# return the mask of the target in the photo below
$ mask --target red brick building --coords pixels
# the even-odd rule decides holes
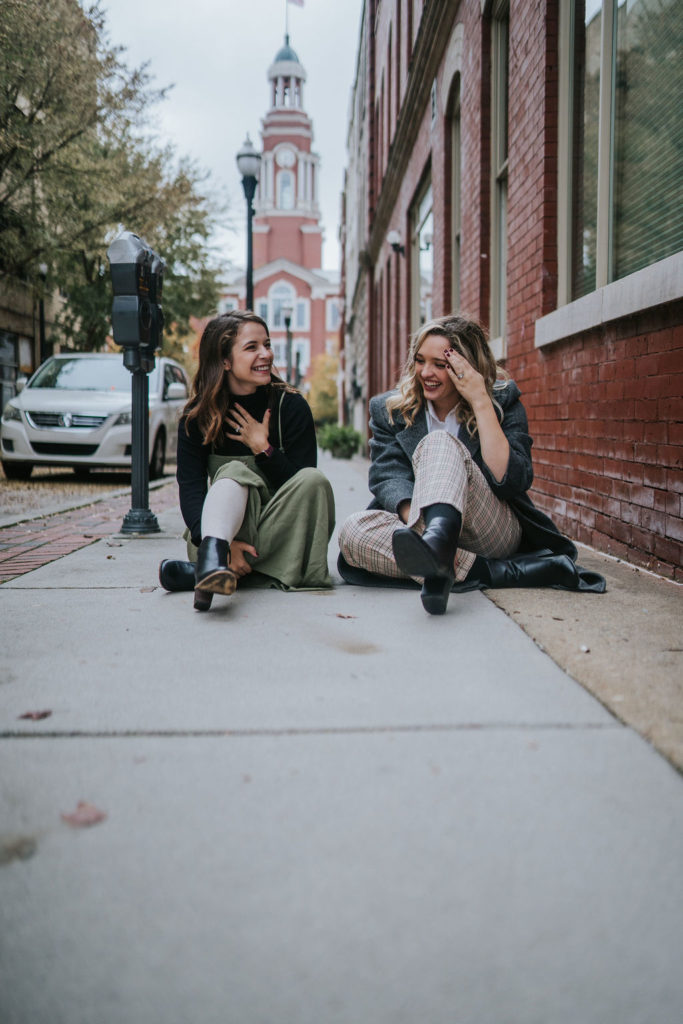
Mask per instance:
[[[425,320],[460,308],[488,324],[495,354],[521,387],[534,441],[534,498],[573,539],[683,580],[683,204],[680,200],[683,142],[680,96],[683,28],[683,6],[673,2],[601,0],[365,0],[349,126],[343,226],[344,406],[346,419],[367,433],[367,398],[395,385],[411,333]]]
[[[268,71],[270,106],[262,123],[261,169],[254,205],[253,236],[254,310],[268,322],[274,347],[276,368],[285,377],[289,358],[293,375],[297,368],[303,380],[302,389],[307,389],[306,376],[316,355],[337,352],[340,326],[339,274],[321,269],[323,232],[318,204],[320,159],[312,150],[313,125],[304,108],[305,71],[287,36]],[[219,311],[244,306],[247,298],[243,271],[224,290]],[[290,315],[291,351],[287,353],[286,315]]]

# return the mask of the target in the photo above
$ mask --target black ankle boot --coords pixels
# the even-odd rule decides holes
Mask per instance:
[[[444,614],[446,610],[453,582],[453,576],[430,576],[425,578],[421,592],[421,600],[423,607],[429,614],[436,615]]]
[[[542,556],[536,553],[517,555],[507,560],[485,559],[491,588],[526,588],[550,586],[556,586],[571,590],[579,590],[580,578],[576,565],[567,554],[557,554]]]
[[[192,591],[195,587],[195,564],[189,561],[166,559],[159,564],[159,580],[162,587],[169,592]]]
[[[441,614],[445,612],[454,576],[454,562],[462,521],[460,512],[452,506],[445,504],[430,505],[423,510],[426,526],[422,537],[409,528],[401,528],[395,531],[392,538],[392,547],[397,564],[402,571],[411,576],[421,576],[425,580],[421,596],[424,608],[431,614]]]
[[[236,588],[237,579],[234,573],[227,566],[230,549],[228,542],[222,539],[213,537],[204,537],[199,547],[195,573],[195,609],[200,610],[207,610],[211,602],[210,595],[216,593],[226,595],[233,594]]]

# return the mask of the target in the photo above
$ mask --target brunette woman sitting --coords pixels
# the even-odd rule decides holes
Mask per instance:
[[[232,311],[208,322],[199,345],[199,364],[190,398],[181,417],[178,436],[177,479],[190,561],[164,560],[160,566],[160,583],[168,590],[194,590],[194,607],[202,612],[209,608],[214,594],[232,595],[240,580],[256,572],[260,582],[283,589],[314,589],[331,587],[326,551],[334,526],[334,499],[328,479],[317,469],[317,446],[312,414],[305,399],[272,372],[273,352],[266,322],[250,311]]]

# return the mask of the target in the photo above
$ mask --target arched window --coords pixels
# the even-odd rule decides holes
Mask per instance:
[[[291,171],[283,170],[278,173],[277,180],[277,208],[284,210],[292,210],[294,207],[294,177]]]
[[[450,135],[450,152],[451,221],[450,230],[451,256],[451,308],[455,310],[460,309],[461,261],[461,227],[461,158],[460,78],[458,74],[452,86],[448,107],[447,131]]]
[[[272,286],[269,292],[270,308],[269,328],[274,329],[284,329],[285,325],[283,313],[283,307],[290,306],[294,310],[296,303],[296,294],[294,288],[289,284],[285,282],[279,282]]]
[[[432,299],[434,264],[433,243],[434,225],[431,174],[422,187],[410,211],[412,240],[411,249],[412,290],[411,309],[411,329],[416,330],[423,324],[432,318]]]

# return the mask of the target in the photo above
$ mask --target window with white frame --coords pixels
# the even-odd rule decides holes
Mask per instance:
[[[490,329],[493,337],[503,337],[505,330],[506,312],[508,164],[508,93],[509,57],[509,0],[495,0],[492,11],[491,36],[491,64],[492,72],[491,95],[491,198]]]
[[[285,329],[285,323],[283,309],[289,305],[294,312],[296,296],[293,286],[285,282],[279,282],[272,286],[269,292],[270,313],[269,328]]]
[[[452,254],[451,289],[452,309],[457,311],[460,306],[461,248],[461,234],[462,230],[461,211],[461,127],[460,104],[460,83],[459,78],[454,86],[450,108],[451,178],[451,207],[452,211],[451,232]]]
[[[238,308],[238,304],[237,299],[230,297],[226,298],[223,298],[219,301],[217,309],[219,314],[224,314],[229,312]]]
[[[420,190],[410,212],[411,228],[411,258],[412,272],[411,325],[413,331],[432,318],[433,265],[433,201],[430,177]]]
[[[286,364],[286,341],[273,341],[272,345],[274,360],[274,364],[277,369],[284,371]]]
[[[680,199],[680,183],[683,178],[683,120],[680,115],[681,40],[683,31],[683,5],[675,0],[560,0],[560,127],[558,237],[558,305],[562,305],[683,250],[683,204]]]
[[[340,313],[339,300],[335,298],[331,299],[328,299],[326,305],[326,330],[331,331],[338,330],[340,323]]]
[[[310,321],[310,305],[308,300],[304,299],[297,299],[296,301],[294,323],[295,328],[299,330],[305,330],[309,329]]]
[[[293,343],[293,352],[292,359],[294,372],[297,368],[297,357],[298,359],[298,368],[300,376],[303,377],[308,370],[310,363],[310,342],[306,339],[296,338]]]
[[[256,313],[268,324],[268,300],[259,300],[257,304]]]
[[[287,170],[281,170],[277,176],[277,207],[282,210],[293,210],[295,205],[294,182],[294,176],[292,172]]]

